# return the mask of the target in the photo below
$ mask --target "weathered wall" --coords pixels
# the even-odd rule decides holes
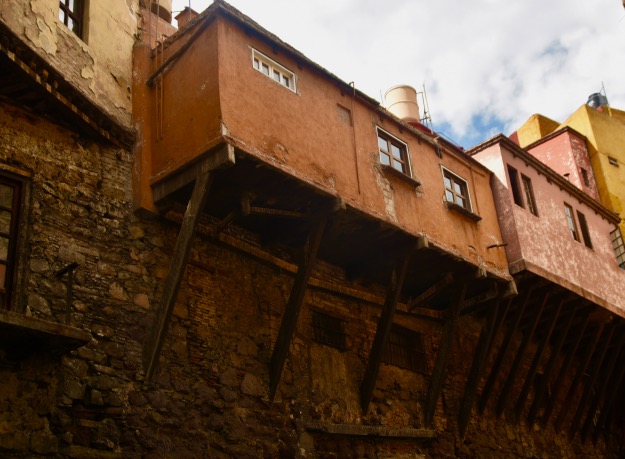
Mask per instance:
[[[363,301],[314,289],[309,290],[275,403],[268,400],[268,363],[293,277],[283,263],[260,262],[244,250],[231,248],[233,238],[256,248],[254,236],[230,229],[219,242],[205,235],[204,225],[195,241],[164,349],[155,384],[142,384],[141,347],[161,290],[179,225],[160,218],[134,215],[131,211],[131,159],[128,152],[98,144],[4,104],[0,106],[0,161],[32,172],[32,210],[27,233],[29,249],[27,257],[28,291],[25,298],[35,316],[59,319],[64,306],[65,288],[52,273],[74,260],[80,263],[75,280],[72,325],[89,330],[94,338],[88,345],[63,357],[50,357],[44,349],[19,363],[0,358],[0,455],[17,458],[56,457],[89,458],[403,457],[532,457],[611,457],[602,439],[597,446],[583,446],[547,431],[531,431],[488,417],[479,422],[472,420],[464,447],[454,436],[454,420],[480,324],[465,318],[453,350],[454,359],[438,406],[435,425],[439,439],[428,443],[379,437],[338,436],[305,430],[305,422],[364,424],[391,427],[422,427],[422,405],[429,378],[416,373],[383,364],[368,416],[359,412],[357,389],[372,342],[380,308]],[[341,352],[311,342],[310,306],[346,318],[347,351]],[[396,321],[424,333],[429,368],[433,363],[441,328],[428,321],[401,316]],[[343,282],[342,271],[320,265],[313,277]],[[384,289],[373,287],[372,292],[381,295]]]
[[[57,0],[13,0],[0,3],[0,19],[6,24],[34,50],[91,100],[100,106],[122,125],[130,127],[132,58],[131,51],[137,31],[138,0],[90,1],[86,20],[87,30],[83,41],[58,20],[59,4]],[[115,38],[111,38],[111,31],[115,31]]]

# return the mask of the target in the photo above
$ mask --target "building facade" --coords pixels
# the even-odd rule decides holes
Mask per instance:
[[[527,354],[497,356],[507,335],[519,350],[532,323],[541,329],[553,322],[538,321],[534,305],[519,315],[521,328],[512,328],[513,318],[538,275],[559,286],[553,297],[569,299],[594,331],[600,322],[613,332],[596,346],[611,356],[622,304],[614,292],[619,278],[599,279],[558,271],[558,261],[543,260],[531,244],[513,252],[510,228],[501,224],[501,198],[492,188],[502,176],[421,125],[417,119],[386,108],[328,72],[223,1],[217,1],[199,15],[187,9],[178,18],[181,30],[170,27],[168,3],[114,1],[103,4],[34,0],[0,5],[0,95],[0,197],[3,289],[0,316],[0,455],[15,457],[126,458],[277,457],[619,457],[622,420],[615,410],[599,422],[594,443],[580,435],[596,402],[590,398],[578,423],[561,414],[566,401],[545,396],[541,411],[551,404],[573,437],[547,422],[544,428],[514,420],[507,398],[498,413],[486,381],[535,398],[540,377],[528,370]],[[561,366],[573,355],[563,379],[577,401],[592,391],[602,394],[594,408],[623,404],[615,393],[586,380],[573,384],[584,360],[564,341],[568,351],[552,352]],[[602,232],[616,217],[576,193],[575,210],[586,215],[595,254],[582,259],[596,271],[605,254]],[[542,330],[527,346],[553,350],[557,341]],[[496,364],[516,371],[492,371]],[[120,36],[111,47],[110,32]]]

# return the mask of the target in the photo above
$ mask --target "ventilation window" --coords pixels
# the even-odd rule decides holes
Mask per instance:
[[[316,310],[312,310],[312,320],[314,341],[340,350],[344,350],[346,347],[344,320]]]
[[[289,89],[294,92],[296,91],[295,82],[295,74],[284,67],[258,51],[252,48],[253,68],[273,80],[277,83]]]
[[[426,358],[422,334],[412,330],[393,324],[389,338],[384,349],[383,361],[389,364],[414,371],[424,374],[428,373]]]
[[[590,187],[590,183],[588,173],[586,169],[584,168],[580,168],[583,182],[586,187]]]
[[[619,167],[619,163],[618,162],[615,158],[612,157],[608,157],[608,159],[609,163],[613,166]]]

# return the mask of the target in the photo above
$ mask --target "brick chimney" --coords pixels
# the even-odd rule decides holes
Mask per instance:
[[[190,22],[199,16],[199,13],[195,11],[189,7],[185,7],[175,18],[178,24],[178,28],[180,29],[186,26]]]

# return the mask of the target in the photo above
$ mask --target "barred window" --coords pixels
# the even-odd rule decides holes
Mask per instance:
[[[618,226],[611,234],[612,242],[613,247],[618,264],[621,269],[625,269],[625,246],[622,234]]]
[[[16,250],[18,234],[18,220],[20,216],[21,195],[22,191],[21,183],[0,175],[0,309],[9,309],[11,302],[11,298],[13,291],[15,267],[16,263]]]
[[[393,324],[389,338],[384,349],[383,361],[389,364],[418,372],[424,374],[428,373],[426,357],[422,334],[412,330]]]
[[[346,348],[344,320],[316,310],[312,310],[312,323],[314,340],[320,343],[342,350]]]
[[[59,5],[59,20],[69,28],[73,32],[82,39],[84,30],[84,12],[85,0],[60,0]]]

